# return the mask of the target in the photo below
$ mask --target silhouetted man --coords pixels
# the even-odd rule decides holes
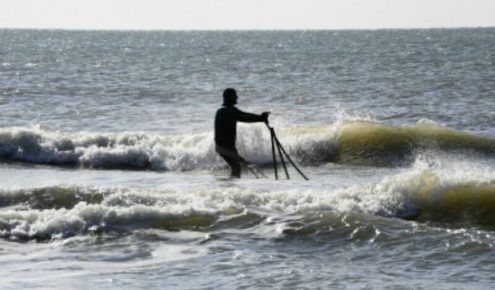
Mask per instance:
[[[269,112],[264,112],[260,115],[244,112],[235,107],[238,98],[236,91],[232,88],[227,88],[223,93],[223,106],[216,112],[215,121],[215,135],[216,151],[228,164],[232,170],[230,176],[240,178],[241,174],[241,162],[246,162],[246,160],[239,155],[236,148],[236,134],[237,122],[267,122],[268,120]]]

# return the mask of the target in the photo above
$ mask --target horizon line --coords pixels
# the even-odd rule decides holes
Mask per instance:
[[[44,27],[40,28],[32,27],[0,27],[0,30],[16,30],[59,31],[97,31],[120,32],[242,32],[257,31],[261,32],[265,31],[267,32],[274,31],[367,31],[390,30],[441,30],[476,29],[488,29],[495,28],[495,26],[485,26],[481,25],[479,26],[443,26],[421,27],[387,27],[365,28],[361,27],[351,28],[237,28],[233,29],[221,28],[209,28],[205,29],[193,28],[179,29],[171,28],[173,29],[147,28],[84,28]]]

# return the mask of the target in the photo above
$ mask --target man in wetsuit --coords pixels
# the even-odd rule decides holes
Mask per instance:
[[[244,112],[235,107],[238,98],[236,91],[232,88],[227,88],[223,93],[223,106],[216,112],[215,121],[215,135],[216,151],[228,164],[231,168],[231,177],[241,178],[241,167],[240,162],[244,163],[247,161],[239,155],[235,146],[236,144],[236,134],[237,122],[268,122],[269,112],[264,112],[260,115]]]

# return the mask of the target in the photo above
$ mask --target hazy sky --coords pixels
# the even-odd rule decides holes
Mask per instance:
[[[0,0],[0,28],[7,28],[129,29],[331,29],[354,28],[394,28],[459,27],[495,26],[495,0],[160,0]]]

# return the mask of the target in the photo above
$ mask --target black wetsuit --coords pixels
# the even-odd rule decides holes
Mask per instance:
[[[216,113],[215,120],[215,142],[217,146],[217,151],[220,155],[229,165],[232,169],[231,176],[240,177],[241,171],[240,161],[243,160],[238,154],[235,146],[236,142],[236,134],[237,122],[262,122],[266,120],[260,115],[244,112],[232,105],[222,106]],[[230,152],[233,154],[225,154],[225,152]]]

